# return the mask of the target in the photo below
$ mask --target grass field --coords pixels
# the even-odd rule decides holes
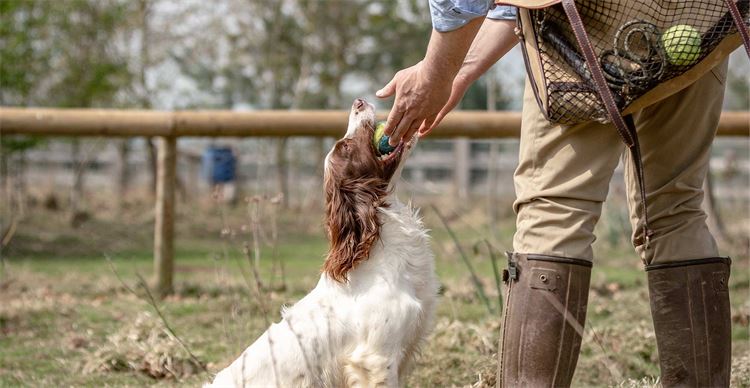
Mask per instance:
[[[151,217],[147,210],[133,207],[125,216],[93,218],[77,229],[68,228],[64,214],[35,208],[22,222],[4,257],[0,289],[0,386],[88,386],[199,385],[234,358],[266,328],[243,245],[252,241],[245,207],[181,206],[177,232],[176,293],[157,304],[167,323],[209,372],[204,372],[165,327],[138,281],[138,273],[147,278],[151,275]],[[487,235],[480,209],[464,213],[460,218],[452,208],[443,210],[482,280],[494,311],[489,311],[479,298],[456,248],[428,206],[423,206],[427,226],[432,228],[438,272],[444,288],[435,329],[409,382],[410,387],[493,386],[499,329],[498,297],[488,254],[481,243]],[[655,341],[649,313],[644,273],[637,258],[608,223],[598,228],[597,259],[593,274],[588,320],[580,359],[574,381],[574,386],[645,386],[653,383],[658,372]],[[261,297],[272,309],[271,320],[278,320],[280,306],[293,303],[315,285],[326,248],[319,210],[284,212],[278,218],[279,236],[275,251],[270,224],[264,222],[261,243],[260,274],[266,287]],[[736,258],[730,285],[733,308],[734,387],[750,386],[750,349],[748,334],[750,277],[747,253],[732,247],[727,253]],[[514,226],[509,216],[498,224],[498,249],[508,249]],[[274,255],[286,265],[286,287],[281,287],[280,277],[269,280]],[[274,215],[266,208],[263,220]]]

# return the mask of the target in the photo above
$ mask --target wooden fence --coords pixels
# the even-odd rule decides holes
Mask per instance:
[[[244,112],[218,111],[187,111],[167,112],[136,110],[19,108],[0,108],[0,136],[16,134],[57,137],[79,136],[94,137],[159,137],[155,215],[154,254],[154,275],[159,294],[170,293],[173,288],[175,189],[177,137],[339,137],[345,132],[348,115],[348,111],[266,111]],[[482,112],[457,111],[451,114],[431,133],[430,138],[513,138],[519,135],[521,116],[519,112]],[[718,130],[718,136],[750,136],[750,111],[738,112],[724,112],[721,117]]]

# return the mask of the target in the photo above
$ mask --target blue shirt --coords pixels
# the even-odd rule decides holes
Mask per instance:
[[[505,20],[514,20],[516,17],[516,8],[511,6],[495,6],[494,0],[429,0],[430,11],[432,20],[433,28],[440,32],[445,32],[454,30],[463,26],[473,19],[485,16],[492,19]]]

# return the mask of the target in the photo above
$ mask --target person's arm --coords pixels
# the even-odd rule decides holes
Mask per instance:
[[[445,116],[456,107],[471,84],[475,81],[518,43],[518,39],[514,31],[516,24],[515,20],[486,18],[473,41],[460,69],[453,81],[450,97],[433,122],[429,127],[426,123],[419,128],[419,136],[425,136],[442,121]]]
[[[482,23],[482,18],[476,18],[455,30],[444,32],[433,30],[424,59],[412,67],[399,71],[388,84],[375,94],[380,98],[389,97],[395,93],[396,97],[385,126],[385,134],[390,137],[389,143],[393,146],[397,145],[403,138],[410,139],[422,125],[430,127],[451,94],[452,82],[461,66],[473,39]]]

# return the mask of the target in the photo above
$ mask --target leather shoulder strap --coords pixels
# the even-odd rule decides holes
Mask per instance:
[[[648,250],[650,239],[654,232],[650,230],[647,210],[645,181],[642,159],[635,126],[631,116],[622,117],[615,103],[613,95],[607,84],[598,60],[584,26],[582,20],[573,0],[562,0],[562,4],[571,24],[572,29],[586,62],[596,89],[604,105],[610,119],[622,139],[630,150],[639,186],[643,225],[642,242]]]
[[[620,136],[628,147],[633,147],[635,134],[630,131],[623,120],[618,109],[611,91],[608,86],[602,70],[578,11],[573,0],[562,0],[562,4],[571,24],[571,27],[586,62],[588,68],[591,74],[594,85],[604,105],[610,119],[617,130]]]
[[[571,24],[572,30],[591,74],[592,80],[606,110],[607,114],[618,133],[630,150],[639,187],[642,210],[643,229],[642,242],[647,250],[653,232],[650,228],[648,219],[644,170],[637,132],[631,115],[623,117],[617,107],[612,93],[607,84],[602,70],[579,13],[573,0],[562,0],[562,5]],[[742,38],[745,48],[750,58],[750,34],[747,27],[742,19],[742,14],[734,0],[725,0],[737,28]],[[743,7],[748,7],[748,0],[738,0]]]
[[[742,19],[742,14],[734,0],[725,0],[735,24],[741,37],[742,37],[744,47],[749,58],[750,58],[750,34],[747,27]],[[740,4],[741,2],[746,11],[750,1],[746,0],[739,0]]]

